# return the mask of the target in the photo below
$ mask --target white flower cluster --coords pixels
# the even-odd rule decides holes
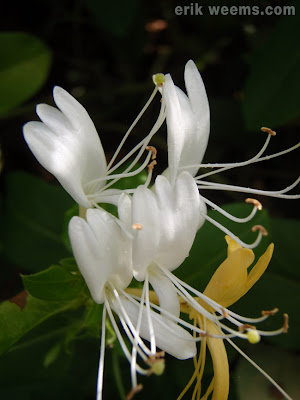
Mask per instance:
[[[185,82],[188,95],[175,86],[170,75],[154,75],[155,89],[149,100],[123,139],[108,166],[99,136],[92,121],[83,106],[62,88],[55,86],[53,95],[57,108],[45,104],[37,105],[37,113],[42,122],[29,122],[24,127],[24,137],[35,157],[46,169],[54,175],[65,189],[81,207],[83,217],[72,217],[69,226],[69,236],[76,261],[95,302],[103,305],[102,333],[97,392],[97,400],[102,398],[105,339],[105,321],[107,313],[115,330],[125,355],[130,362],[133,392],[138,389],[136,373],[146,374],[162,372],[163,364],[158,348],[180,359],[192,358],[196,353],[196,339],[181,326],[179,294],[207,318],[215,322],[224,317],[224,311],[213,302],[208,304],[222,315],[217,317],[200,306],[187,291],[183,283],[175,278],[171,272],[178,268],[189,254],[197,231],[207,219],[245,247],[254,248],[265,232],[260,226],[257,240],[252,245],[247,245],[207,215],[206,206],[211,206],[230,218],[243,223],[249,221],[260,207],[260,203],[252,199],[247,200],[255,206],[247,218],[239,219],[230,215],[199,193],[199,189],[218,190],[235,190],[285,198],[300,198],[284,194],[298,184],[299,180],[287,188],[276,192],[267,192],[209,182],[202,179],[212,174],[266,159],[262,156],[273,132],[267,129],[268,138],[261,151],[249,161],[233,164],[201,164],[209,138],[209,106],[204,84],[194,63],[190,60],[185,66]],[[119,162],[115,161],[127,137],[154,97],[158,90],[162,96],[160,113],[150,133]],[[156,154],[149,142],[165,120],[167,124],[168,168],[162,175],[156,177],[154,185],[149,189]],[[135,189],[118,190],[111,187],[118,180],[136,175],[148,165],[149,169],[147,182]],[[144,283],[141,296],[137,298],[125,291],[133,279]],[[110,203],[117,206],[118,218],[100,208],[98,203]],[[123,338],[114,317],[116,313],[132,346],[130,351]],[[150,300],[149,283],[156,293],[159,302],[158,313]],[[115,171],[133,155],[133,160],[121,174]],[[216,168],[211,172],[196,176],[198,170],[203,167]],[[292,151],[295,147],[268,157],[269,158]],[[141,358],[142,367],[137,362],[137,355]],[[139,160],[148,152],[143,162]],[[146,344],[143,339],[149,341],[150,345]]]

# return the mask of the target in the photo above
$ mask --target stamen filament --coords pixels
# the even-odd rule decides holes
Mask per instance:
[[[155,96],[158,90],[158,88],[156,85],[150,97],[136,118],[130,127],[125,134],[117,149],[114,154],[109,163],[107,167],[107,170],[109,170],[118,155],[126,140],[133,129],[151,103]]]
[[[200,194],[200,198],[202,198],[205,203],[209,205],[214,209],[218,211],[218,212],[226,217],[231,220],[238,223],[245,223],[250,221],[255,215],[258,209],[255,205],[248,217],[243,218],[239,218],[232,215],[221,208],[211,201],[201,195]]]
[[[199,180],[195,180],[199,189],[212,190],[225,190],[235,192],[249,193],[267,196],[272,197],[288,199],[296,199],[300,198],[300,194],[296,195],[287,195],[281,194],[290,190],[296,186],[300,180],[300,176],[294,183],[284,189],[277,191],[266,191],[262,190],[243,187],[217,183]]]
[[[256,240],[251,244],[247,244],[242,241],[235,235],[225,227],[218,222],[213,219],[207,215],[206,215],[203,213],[200,214],[207,220],[214,225],[233,239],[244,248],[252,249],[256,247],[260,242],[262,238],[263,234],[261,230],[259,230]]]
[[[263,375],[273,384],[287,400],[293,400],[271,377],[248,356],[231,340],[229,339],[226,339],[249,363],[250,363]]]
[[[98,400],[102,400],[103,382],[104,367],[105,347],[105,336],[106,328],[105,324],[106,318],[106,308],[107,307],[103,306],[102,319],[101,339],[100,350],[100,354],[98,370],[97,385],[97,394],[96,399]]]

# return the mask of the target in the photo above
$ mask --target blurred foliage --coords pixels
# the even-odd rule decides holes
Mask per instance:
[[[296,143],[299,136],[299,54],[296,50],[299,26],[299,12],[294,16],[211,16],[175,15],[174,8],[187,2],[166,0],[140,3],[136,0],[107,2],[90,0],[21,1],[11,0],[0,13],[0,134],[2,162],[0,205],[0,294],[3,301],[0,305],[0,395],[2,399],[70,399],[87,400],[94,399],[99,351],[100,324],[102,307],[94,304],[71,256],[66,230],[69,219],[78,212],[69,196],[57,185],[53,177],[38,164],[22,140],[21,127],[25,122],[37,118],[34,113],[36,103],[52,103],[51,94],[54,85],[59,84],[71,92],[87,109],[95,123],[109,159],[129,126],[152,91],[152,73],[170,72],[176,84],[183,88],[183,69],[187,59],[194,59],[203,76],[211,107],[211,136],[205,158],[208,162],[231,162],[244,160],[256,154],[263,142],[265,134],[257,133],[262,125],[268,125],[279,133],[271,142],[269,153],[280,151]],[[255,222],[264,225],[270,234],[255,252],[257,258],[272,240],[275,244],[275,252],[269,268],[257,284],[232,308],[243,315],[258,316],[262,309],[280,308],[280,312],[265,323],[266,329],[274,329],[282,324],[282,312],[289,312],[291,324],[289,334],[263,340],[271,346],[278,362],[283,346],[291,357],[299,350],[300,321],[299,316],[299,228],[297,202],[260,198],[266,208],[257,214]],[[180,277],[202,290],[226,255],[225,235],[206,222],[199,232],[189,257],[177,272]],[[282,189],[297,178],[297,153],[286,157],[256,164],[215,178],[220,182],[271,190]],[[145,390],[135,398],[175,398],[187,382],[193,370],[192,361],[181,362],[168,357],[165,373],[161,377],[141,378]],[[112,334],[106,355],[104,399],[124,398],[129,389],[129,367]],[[156,99],[131,134],[120,157],[149,132],[157,115],[160,102]],[[246,216],[252,207],[241,203],[245,198],[237,193],[209,193],[209,198],[219,205],[229,203],[224,209],[238,216]],[[241,371],[235,350],[228,349],[231,361],[232,381],[230,400],[239,399],[247,372]],[[247,242],[253,241],[253,235],[248,224],[244,226],[226,221],[215,211],[210,211],[210,216],[221,222]],[[158,150],[157,174],[165,168],[167,161],[165,137],[164,129],[151,140]],[[260,6],[269,5],[269,1],[261,1]],[[281,375],[279,381],[289,387]],[[209,370],[203,381],[209,381]],[[203,1],[204,10],[210,1]],[[286,2],[272,1],[274,5]],[[220,0],[219,5],[230,3]]]

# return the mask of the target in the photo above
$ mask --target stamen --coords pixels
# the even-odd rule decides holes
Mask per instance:
[[[283,314],[284,318],[283,333],[287,333],[288,332],[289,324],[289,318],[287,313],[285,313]]]
[[[239,238],[226,228],[222,225],[207,215],[203,213],[200,214],[203,216],[203,217],[214,225],[233,239],[244,248],[252,249],[256,247],[260,242],[262,238],[263,234],[263,232],[264,231],[260,230],[256,239],[252,244],[247,244],[239,239]]]
[[[130,127],[125,134],[116,151],[113,156],[108,165],[107,170],[109,170],[118,155],[126,140],[133,129],[148,107],[154,98],[159,88],[155,87],[150,97],[143,108],[134,121]]]
[[[151,311],[149,297],[149,288],[148,273],[146,273],[144,284],[145,285],[146,285],[145,299],[146,301],[146,312],[148,323],[149,328],[150,344],[151,352],[153,355],[156,354],[156,341],[155,336],[154,329],[151,316]]]
[[[276,132],[271,129],[266,127],[262,127],[261,130],[262,131],[268,133],[269,135],[276,136]]]
[[[155,160],[154,160],[147,166],[148,170],[148,174],[149,173],[153,171],[155,165],[157,165],[157,161]]]
[[[198,189],[213,190],[223,190],[235,192],[250,193],[271,197],[289,199],[296,199],[300,198],[300,195],[284,195],[284,193],[290,190],[296,186],[300,181],[300,176],[295,182],[289,186],[281,190],[277,191],[267,191],[238,186],[224,184],[220,184],[208,181],[196,180],[196,182],[198,185]]]
[[[126,398],[126,400],[132,400],[134,396],[138,393],[143,389],[143,385],[141,384],[140,384],[135,387],[133,387],[127,395]]]
[[[248,324],[244,324],[240,326],[239,325],[238,329],[241,333],[242,332],[246,330],[247,329],[257,330],[256,329],[256,327],[252,325]]]
[[[142,230],[143,229],[142,225],[138,223],[135,223],[132,225],[132,229],[137,230]]]
[[[106,328],[105,324],[106,320],[106,308],[107,307],[103,306],[102,319],[101,339],[100,350],[100,354],[98,370],[97,385],[97,395],[96,400],[101,400],[102,399],[103,383],[104,363],[105,349],[105,336]]]
[[[273,310],[267,311],[261,311],[261,314],[264,316],[272,316],[276,314],[279,310],[278,308],[274,308]]]
[[[250,198],[248,198],[244,201],[249,204],[253,204],[260,212],[262,209],[263,208],[261,203],[256,199]]]
[[[146,148],[147,151],[151,151],[152,155],[151,159],[154,160],[156,159],[157,153],[157,149],[153,146],[148,145]]]
[[[255,205],[253,209],[249,215],[247,217],[243,218],[239,218],[232,215],[221,208],[211,201],[204,197],[205,196],[200,195],[201,199],[207,204],[213,208],[211,209],[217,210],[218,212],[226,217],[231,220],[238,223],[244,223],[248,222],[254,217],[256,213],[259,208]],[[260,204],[258,201],[256,202]],[[250,199],[253,200],[255,199]]]
[[[263,236],[267,236],[268,234],[267,230],[261,225],[256,225],[251,228],[252,232],[256,232],[257,230],[261,232]]]
[[[227,340],[243,357],[250,363],[263,375],[274,385],[287,400],[292,400],[292,399],[276,382],[260,367],[235,344],[232,340],[228,339]]]

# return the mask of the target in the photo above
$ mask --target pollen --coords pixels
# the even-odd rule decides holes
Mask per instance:
[[[262,234],[263,236],[267,236],[268,234],[267,230],[261,225],[256,225],[252,227],[252,232],[256,232],[258,229]]]
[[[165,360],[163,359],[159,359],[153,364],[152,369],[153,374],[159,376],[163,374],[165,369]]]
[[[262,127],[261,130],[262,131],[267,133],[273,136],[276,136],[276,132],[271,129],[267,127]]]
[[[163,85],[165,81],[165,75],[161,73],[160,73],[153,75],[153,80],[154,84],[159,86],[163,86]]]
[[[152,156],[151,159],[154,160],[156,159],[157,154],[157,150],[154,146],[150,146],[150,145],[146,147],[147,152],[148,151],[151,151],[152,152]]]
[[[268,316],[272,316],[276,314],[279,310],[278,308],[274,308],[273,310],[267,311],[261,311],[261,313],[264,317],[266,315]]]
[[[132,225],[132,229],[137,230],[142,230],[143,228],[141,224],[137,223],[136,223]]]
[[[246,335],[247,335],[247,340],[248,338],[249,343],[254,344],[258,343],[259,342],[261,338],[259,334],[256,330],[249,330]]]
[[[153,170],[155,165],[157,164],[156,160],[153,160],[148,166],[148,171],[149,173]]]
[[[257,200],[252,198],[248,198],[244,201],[249,204],[253,204],[256,208],[257,207],[258,210],[261,211],[263,207],[262,208],[262,204]]]

